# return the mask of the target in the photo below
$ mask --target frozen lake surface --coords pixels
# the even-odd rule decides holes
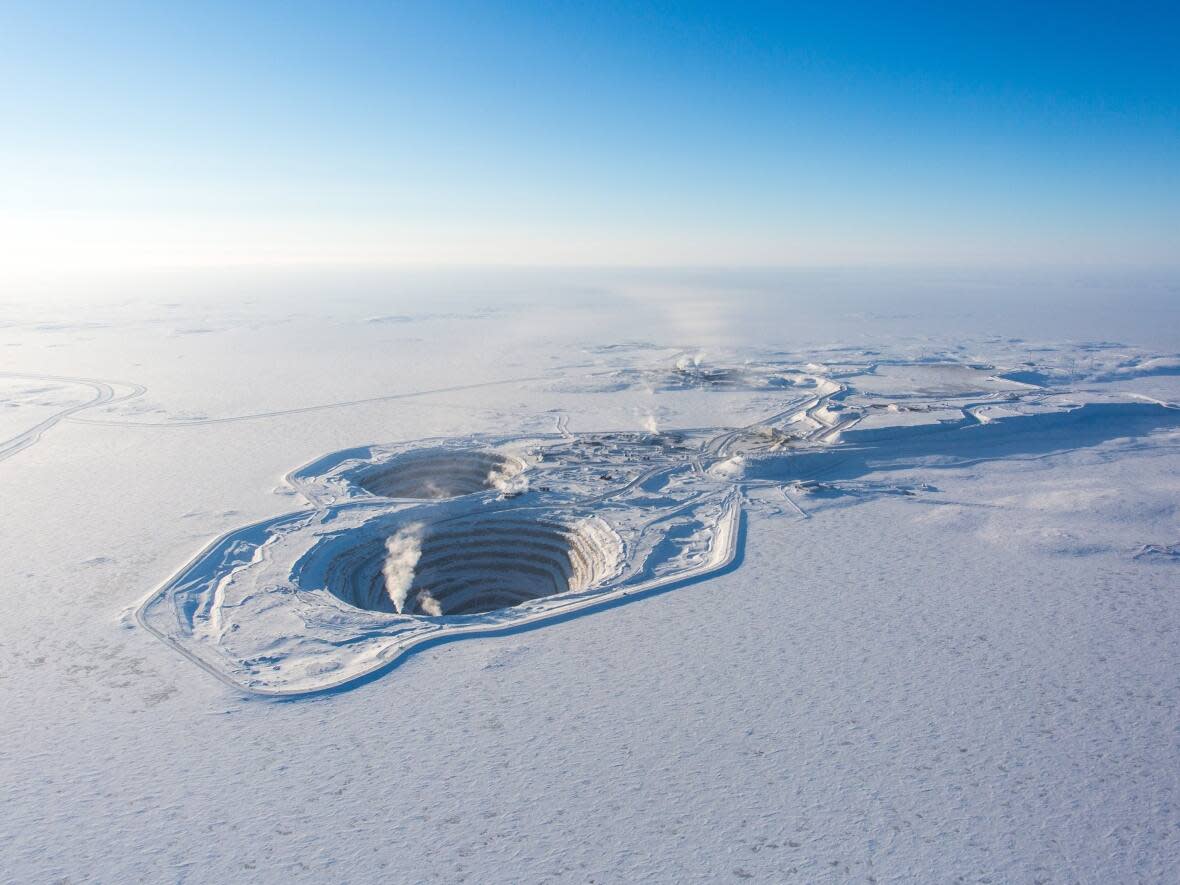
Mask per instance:
[[[0,304],[0,775],[0,869],[14,881],[1045,881],[1165,881],[1180,864],[1180,469],[1180,290],[1161,280],[828,274],[576,273],[329,274],[276,276],[199,274],[15,290]]]

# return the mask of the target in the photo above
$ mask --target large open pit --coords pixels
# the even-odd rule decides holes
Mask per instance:
[[[516,458],[491,451],[469,450],[452,450],[440,448],[405,453],[368,470],[358,478],[358,484],[372,495],[403,499],[446,499],[494,489],[509,491],[514,489],[514,481],[526,466]]]
[[[372,538],[336,556],[326,572],[327,588],[340,599],[360,609],[396,613],[395,597],[402,599],[402,613],[420,616],[444,616],[476,614],[515,606],[531,600],[590,588],[617,572],[622,547],[618,536],[600,519],[589,517],[573,520],[557,513],[520,510],[468,517],[435,524],[404,526],[386,536]]]

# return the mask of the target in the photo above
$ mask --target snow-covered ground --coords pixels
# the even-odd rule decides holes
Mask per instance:
[[[692,274],[535,273],[162,277],[6,293],[0,324],[0,868],[11,882],[50,881],[627,881],[1171,881],[1180,856],[1180,294],[1160,282]]]

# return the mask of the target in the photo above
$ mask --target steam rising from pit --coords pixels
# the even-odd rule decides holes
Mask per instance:
[[[518,494],[528,489],[527,479],[522,474],[525,464],[515,457],[491,451],[437,448],[404,453],[367,471],[358,480],[359,485],[371,494],[383,497],[422,500],[439,500],[492,490],[507,494]]]
[[[413,582],[414,570],[421,555],[421,537],[422,525],[417,523],[405,527],[386,540],[386,556],[382,571],[386,592],[396,612],[400,614],[404,611],[407,594]]]
[[[417,593],[416,598],[416,606],[424,615],[436,617],[443,614],[442,605],[431,594],[429,590],[424,588]]]
[[[513,465],[507,463],[493,468],[487,473],[486,485],[497,490],[503,495],[519,495],[528,490],[528,478]]]

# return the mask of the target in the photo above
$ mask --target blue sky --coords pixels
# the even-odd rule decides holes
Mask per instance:
[[[1180,12],[1168,5],[990,4],[551,3],[9,3],[0,6],[0,228],[10,264],[146,266],[310,263],[1101,266],[1175,267],[1180,261]]]

